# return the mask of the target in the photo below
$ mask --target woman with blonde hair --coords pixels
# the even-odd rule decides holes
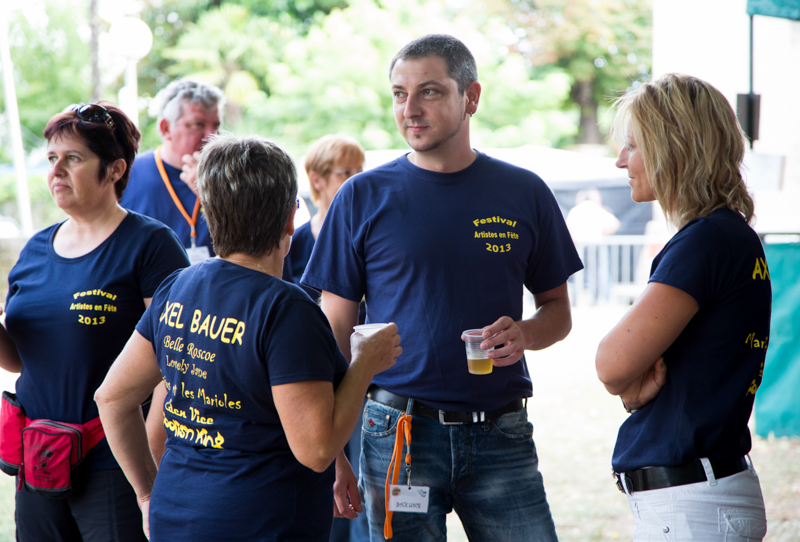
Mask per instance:
[[[705,81],[685,75],[668,74],[620,98],[613,133],[625,142],[616,166],[628,169],[634,202],[658,201],[668,219],[679,229],[653,261],[649,284],[638,300],[599,345],[596,360],[597,374],[610,393],[620,396],[630,416],[620,428],[612,460],[618,487],[627,495],[636,522],[635,541],[657,540],[749,541],[762,539],[766,532],[766,517],[759,481],[749,457],[751,438],[747,425],[762,376],[770,325],[771,287],[762,244],[751,226],[754,205],[739,172],[746,142],[731,107],[721,93]]]
[[[314,142],[306,155],[304,165],[309,181],[311,195],[317,211],[310,221],[298,227],[293,238],[291,248],[284,262],[283,279],[301,286],[317,302],[321,293],[311,288],[301,285],[300,280],[306,268],[331,202],[341,186],[351,177],[363,171],[365,152],[362,146],[353,137],[337,134],[329,134]]]

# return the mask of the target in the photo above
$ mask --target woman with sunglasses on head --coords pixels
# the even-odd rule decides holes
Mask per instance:
[[[5,326],[0,328],[0,367],[21,374],[16,384],[17,399],[29,421],[46,420],[95,428],[82,436],[95,444],[71,473],[71,494],[55,499],[32,491],[40,485],[35,472],[22,465],[16,498],[17,539],[21,541],[123,541],[144,539],[136,497],[113,456],[99,429],[98,412],[92,397],[116,356],[122,349],[162,280],[175,270],[189,265],[184,250],[173,232],[159,222],[119,207],[140,138],[138,130],[121,110],[108,103],[72,106],[51,118],[45,130],[49,168],[47,179],[52,198],[69,218],[35,234],[26,245],[9,276],[9,290],[5,310]],[[52,472],[52,460],[43,453],[37,468]]]
[[[748,422],[762,376],[770,326],[771,288],[763,248],[751,224],[754,206],[740,173],[746,143],[733,111],[723,95],[707,82],[685,75],[668,74],[620,98],[613,132],[626,142],[616,166],[628,169],[634,202],[657,202],[678,230],[653,261],[649,285],[627,313],[598,346],[596,361],[598,376],[610,393],[620,396],[630,416],[620,428],[612,460],[619,487],[627,496],[636,521],[634,541],[759,541],[766,535],[766,517],[759,481],[748,455],[752,445]]]

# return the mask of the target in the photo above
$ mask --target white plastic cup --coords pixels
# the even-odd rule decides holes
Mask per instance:
[[[354,331],[360,334],[365,337],[368,337],[389,325],[388,323],[369,323],[371,324],[366,324],[354,326]]]
[[[469,373],[477,375],[483,375],[490,374],[493,369],[493,360],[488,357],[487,352],[494,350],[494,346],[488,350],[482,350],[479,345],[484,341],[482,329],[465,330],[462,334],[466,347],[467,360]]]

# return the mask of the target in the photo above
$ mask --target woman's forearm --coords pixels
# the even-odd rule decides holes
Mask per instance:
[[[335,392],[330,382],[314,381],[307,381],[276,386],[272,387],[274,400],[292,452],[300,463],[317,472],[321,472],[327,469],[348,441],[355,427],[372,374],[353,363]]]
[[[167,391],[163,382],[161,382],[154,389],[149,411],[146,420],[146,428],[150,450],[158,467],[160,465],[161,459],[165,451],[165,443],[167,436],[164,424],[164,418],[163,409]]]
[[[351,436],[362,408],[367,389],[374,375],[392,366],[402,352],[396,326],[390,325],[366,339],[357,340],[351,346],[352,360],[346,374],[335,392],[330,382],[316,381],[306,381],[272,386],[273,398],[292,452],[300,463],[318,472],[322,472],[329,466]]]
[[[135,491],[140,501],[148,499],[157,471],[157,467],[150,450],[146,428],[140,405],[161,380],[161,374],[156,362],[152,344],[135,331],[120,355],[112,365],[102,384],[95,393],[95,399],[110,448],[116,459]]]
[[[598,377],[610,393],[618,395],[624,392],[635,382],[652,369],[656,361],[677,338],[699,309],[697,302],[688,294],[674,287],[659,283],[651,282],[639,298],[618,323],[600,342],[596,356],[596,368]]]
[[[157,467],[150,450],[144,421],[140,407],[121,406],[120,401],[106,400],[99,390],[96,399],[107,440],[113,454],[140,500],[149,497],[157,471]]]

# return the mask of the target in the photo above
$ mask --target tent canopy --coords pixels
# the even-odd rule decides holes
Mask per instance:
[[[796,20],[800,20],[800,0],[748,0],[747,5],[747,15],[760,15],[776,17]]]

